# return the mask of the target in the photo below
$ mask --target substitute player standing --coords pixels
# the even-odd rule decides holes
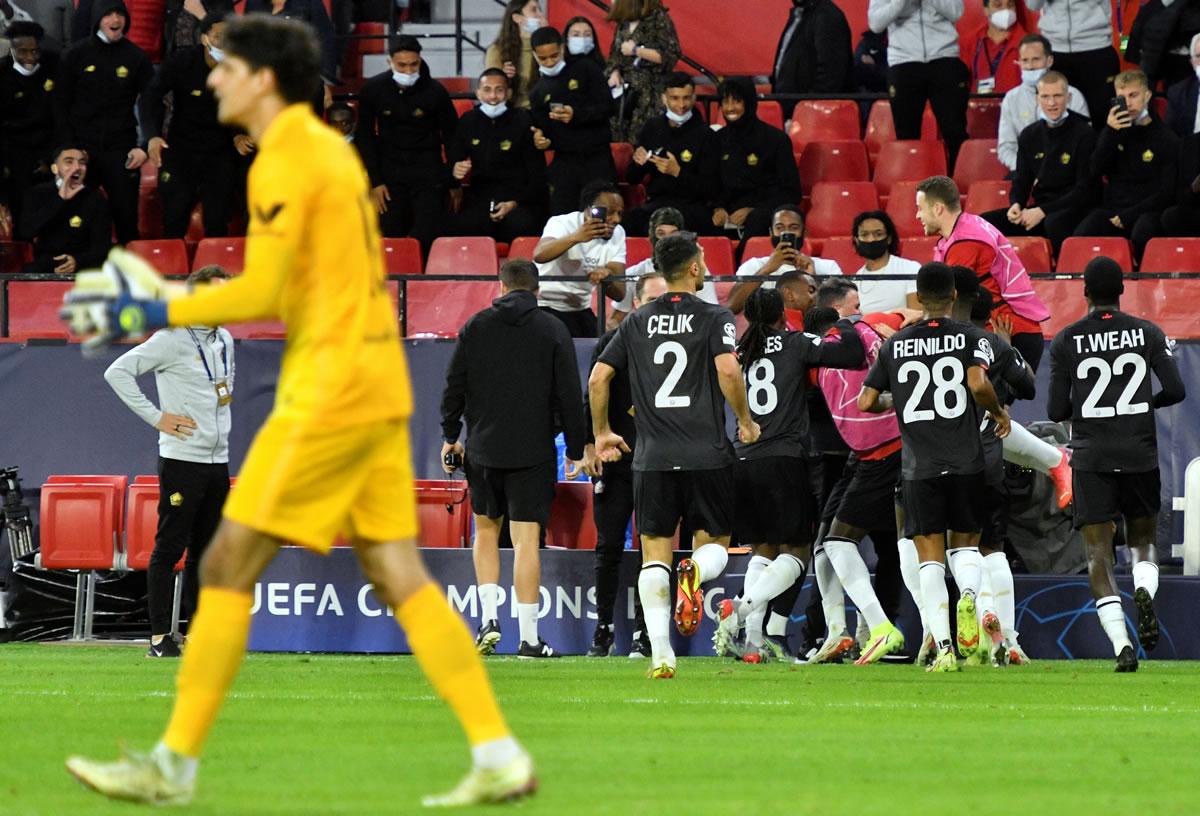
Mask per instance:
[[[104,331],[101,340],[163,326],[210,325],[279,317],[288,325],[288,335],[273,412],[257,435],[224,511],[223,522],[202,564],[199,605],[177,679],[177,696],[167,730],[152,752],[103,763],[73,756],[66,766],[80,781],[109,797],[158,804],[185,804],[193,796],[198,757],[245,653],[255,581],[286,541],[327,553],[339,531],[347,535],[376,594],[393,609],[420,667],[460,720],[471,744],[474,768],[453,792],[424,801],[439,806],[507,800],[535,790],[533,763],[506,726],[469,633],[423,565],[415,539],[418,532],[407,429],[411,395],[395,315],[385,288],[377,220],[369,201],[366,175],[351,145],[315,118],[308,103],[318,88],[319,49],[308,25],[252,14],[226,24],[224,60],[209,74],[223,123],[245,127],[260,149],[248,182],[250,220],[244,275],[227,285],[168,300],[134,300],[130,286],[143,286],[155,296],[172,296],[145,264],[117,249],[103,271],[80,277],[66,304],[74,325],[83,325],[82,310]],[[96,300],[109,302],[109,324],[95,317]],[[115,278],[105,297],[98,283]]]
[[[985,509],[984,461],[976,403],[995,420],[997,437],[1007,436],[1010,422],[1007,412],[998,402],[986,372],[994,357],[990,343],[976,327],[948,318],[955,298],[954,275],[946,265],[937,262],[924,265],[917,275],[917,295],[924,311],[923,320],[896,333],[883,345],[858,398],[858,408],[864,411],[884,411],[895,406],[902,440],[903,505],[907,535],[915,541],[920,559],[921,599],[928,624],[939,649],[930,671],[945,672],[959,670],[951,643],[945,575],[947,532],[951,550],[958,550],[957,574],[961,596],[957,610],[958,645],[965,657],[975,653],[980,641],[975,605],[983,568],[978,546]]]
[[[1160,498],[1160,478],[1154,410],[1184,401],[1186,394],[1168,339],[1157,325],[1120,311],[1119,300],[1124,290],[1121,269],[1115,261],[1103,256],[1092,259],[1084,270],[1084,293],[1090,313],[1061,331],[1051,343],[1051,375],[1047,411],[1051,421],[1072,420],[1072,439],[1076,528],[1080,529],[1087,549],[1089,578],[1101,626],[1113,644],[1117,672],[1136,672],[1139,663],[1127,633],[1120,595],[1112,572],[1114,524],[1125,521],[1126,539],[1134,557],[1133,578],[1139,642],[1148,652],[1157,644],[1159,629],[1153,603],[1159,581],[1155,545]],[[1150,371],[1159,379],[1161,390],[1153,394]]]
[[[591,372],[589,391],[597,457],[610,463],[631,450],[609,424],[609,386],[618,369],[630,371],[638,441],[633,460],[635,513],[642,544],[643,563],[638,584],[652,652],[651,678],[664,679],[675,676],[676,660],[669,638],[669,597],[672,538],[680,523],[694,531],[693,555],[678,564],[675,621],[680,634],[693,635],[703,612],[702,582],[718,577],[726,566],[733,519],[733,449],[725,430],[724,400],[733,407],[742,443],[754,443],[761,433],[749,410],[742,373],[735,355],[735,322],[729,309],[705,303],[696,296],[706,273],[703,254],[693,233],[680,232],[660,240],[654,250],[655,265],[667,281],[669,292],[627,317]]]

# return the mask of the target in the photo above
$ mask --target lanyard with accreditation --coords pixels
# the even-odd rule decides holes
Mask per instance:
[[[218,406],[223,407],[229,405],[232,400],[232,396],[228,381],[229,372],[227,358],[227,348],[224,338],[221,339],[221,358],[223,370],[223,377],[220,381],[215,379],[204,349],[192,329],[188,328],[187,330],[198,352],[200,359],[204,366],[206,374],[218,397]]]

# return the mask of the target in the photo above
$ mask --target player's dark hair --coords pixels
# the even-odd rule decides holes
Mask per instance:
[[[665,89],[689,87],[694,90],[695,86],[695,82],[692,76],[682,71],[676,71],[669,75],[668,79],[664,87]]]
[[[802,284],[808,287],[815,293],[818,287],[818,284],[815,277],[796,269],[792,269],[773,276],[777,287],[786,287],[797,283]]]
[[[1053,56],[1053,50],[1051,44],[1047,38],[1040,34],[1028,34],[1021,39],[1018,44],[1018,49],[1023,46],[1027,45],[1040,44],[1044,49],[1045,56]]]
[[[345,102],[333,102],[326,111],[326,122],[333,122],[335,114],[345,114],[350,122],[353,123],[356,117],[354,108]]]
[[[88,157],[87,150],[73,143],[68,143],[57,146],[50,155],[51,164],[56,163],[63,152],[70,150],[76,150],[84,154],[84,158]]]
[[[223,12],[208,13],[199,26],[199,35],[209,34],[215,25],[226,22],[228,18],[227,14]]]
[[[198,269],[190,273],[187,278],[188,282],[193,284],[200,283],[207,283],[215,279],[227,280],[231,277],[226,270],[221,266],[217,264],[209,264]]]
[[[942,175],[928,177],[917,184],[917,192],[924,193],[926,198],[941,203],[946,206],[949,211],[955,212],[961,209],[961,201],[960,192],[955,182],[949,177]]]
[[[951,268],[942,262],[931,262],[923,265],[918,272],[916,279],[917,292],[921,297],[922,303],[927,305],[932,302],[948,302],[954,299],[955,293],[955,279]]]
[[[40,24],[30,21],[14,21],[8,26],[5,37],[11,41],[21,38],[32,38],[40,42],[45,34],[44,28]]]
[[[420,54],[423,50],[419,40],[415,36],[409,35],[400,35],[391,40],[389,47],[389,57],[399,52],[412,52]]]
[[[840,317],[836,309],[829,307],[814,306],[807,311],[804,316],[804,326],[805,332],[820,336],[825,334],[837,321]]]
[[[477,85],[481,85],[484,79],[488,77],[496,77],[503,80],[507,86],[511,88],[511,82],[506,74],[499,68],[488,68],[481,72],[478,78]]]
[[[969,267],[956,265],[950,268],[954,277],[954,288],[959,299],[968,299],[976,297],[980,289],[978,278],[974,270]]]
[[[983,323],[990,319],[993,307],[994,300],[990,291],[984,288],[980,288],[971,309],[970,318],[973,322]]]
[[[730,77],[721,82],[717,88],[717,95],[720,102],[729,99],[739,101],[748,106],[756,102],[756,90],[751,80],[746,77]]]
[[[861,224],[868,220],[878,220],[883,224],[888,237],[888,252],[892,255],[898,255],[900,250],[900,238],[894,222],[888,214],[882,210],[863,211],[855,216],[852,225],[851,235],[856,241]]]
[[[531,47],[534,48],[552,44],[561,46],[563,43],[563,38],[558,30],[550,26],[546,26],[536,30],[531,36]]]
[[[859,291],[855,283],[843,278],[837,278],[823,282],[819,287],[815,296],[815,307],[836,307],[841,305],[852,291]]]
[[[656,271],[652,271],[643,274],[638,277],[635,283],[635,298],[640,302],[644,302],[643,296],[646,282],[651,279],[665,279],[662,274]]]
[[[320,50],[313,28],[305,22],[261,13],[253,13],[229,20],[223,38],[223,49],[228,55],[245,60],[253,73],[267,68],[274,74],[278,93],[288,104],[308,103],[315,97],[320,85]]]
[[[660,272],[669,284],[684,276],[689,266],[700,257],[701,251],[693,232],[680,231],[659,240],[653,249],[653,262],[655,269]]]
[[[621,195],[619,187],[611,181],[601,179],[597,179],[590,182],[584,186],[580,194],[580,211],[586,210],[592,205],[599,196],[606,194]]]
[[[1118,303],[1120,296],[1124,291],[1123,272],[1119,264],[1112,258],[1105,256],[1098,256],[1089,261],[1084,271],[1084,294],[1092,303],[1103,305],[1112,305]]]
[[[514,259],[505,262],[500,269],[499,278],[502,284],[509,290],[537,291],[539,280],[537,267],[532,261],[524,259]]]
[[[655,210],[651,215],[649,221],[648,236],[652,246],[657,242],[656,231],[659,226],[666,225],[673,225],[679,230],[685,229],[685,222],[683,214],[677,209],[673,207],[662,207]]]
[[[747,371],[763,355],[768,335],[784,317],[784,305],[781,293],[775,288],[766,288],[760,286],[751,292],[744,305],[744,315],[749,325],[737,344],[737,355],[743,371]]]

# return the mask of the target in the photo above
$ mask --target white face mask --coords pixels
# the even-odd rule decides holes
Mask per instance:
[[[1199,80],[1200,78],[1200,65],[1194,65],[1193,68],[1196,75]]]
[[[678,114],[669,109],[666,112],[666,116],[671,123],[678,125],[682,125],[691,119],[693,114],[692,110],[687,111],[685,114]]]
[[[1046,122],[1050,128],[1054,128],[1060,126],[1066,121],[1069,111],[1065,109],[1058,119],[1050,119],[1048,115],[1039,107],[1038,114],[1039,119]]]
[[[1016,12],[1011,9],[1005,9],[991,14],[989,18],[992,25],[999,29],[1007,31],[1016,23]]]
[[[1032,87],[1035,87],[1037,83],[1047,72],[1048,68],[1040,68],[1038,69],[1021,69],[1022,84]]]
[[[40,69],[40,64],[35,65],[33,68],[27,68],[19,62],[14,61],[13,66],[16,71],[23,76],[29,77],[36,73]]]
[[[582,55],[590,53],[594,47],[594,40],[590,37],[572,36],[567,38],[568,52],[573,55]]]
[[[560,59],[558,63],[552,67],[547,67],[543,65],[539,65],[539,72],[544,76],[554,77],[560,74],[566,65],[565,60]]]
[[[208,46],[208,52],[210,56],[215,62],[219,63],[224,59],[225,53],[223,50],[214,46]]]
[[[481,102],[479,106],[480,111],[486,116],[491,119],[497,118],[505,113],[507,109],[507,102],[501,102],[495,105]]]
[[[533,17],[526,17],[522,27],[526,33],[531,34],[543,27],[542,22],[539,18]]]
[[[411,87],[416,84],[420,77],[420,73],[404,73],[393,71],[392,74],[394,80],[400,87],[405,88]]]

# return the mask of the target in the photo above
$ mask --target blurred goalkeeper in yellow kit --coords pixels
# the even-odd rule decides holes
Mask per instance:
[[[415,542],[418,533],[407,428],[412,399],[395,316],[387,293],[375,212],[369,201],[367,177],[352,147],[315,117],[309,105],[319,82],[319,50],[305,24],[252,14],[226,24],[223,58],[207,80],[218,98],[221,123],[245,127],[260,149],[247,184],[250,215],[244,274],[227,285],[190,294],[165,282],[137,257],[115,249],[102,270],[81,274],[63,309],[76,332],[95,334],[88,349],[166,326],[214,325],[279,317],[289,330],[273,412],[256,436],[225,508],[223,522],[201,565],[201,592],[178,676],[174,709],[162,739],[150,753],[103,763],[72,756],[66,768],[85,785],[109,797],[158,804],[185,804],[193,796],[198,758],[246,649],[255,581],[285,542],[326,553],[339,532],[350,540],[375,594],[392,608],[426,677],[457,716],[471,744],[473,768],[453,791],[423,800],[432,807],[510,800],[532,793],[537,785],[531,758],[511,736],[469,633],[425,569]]]

